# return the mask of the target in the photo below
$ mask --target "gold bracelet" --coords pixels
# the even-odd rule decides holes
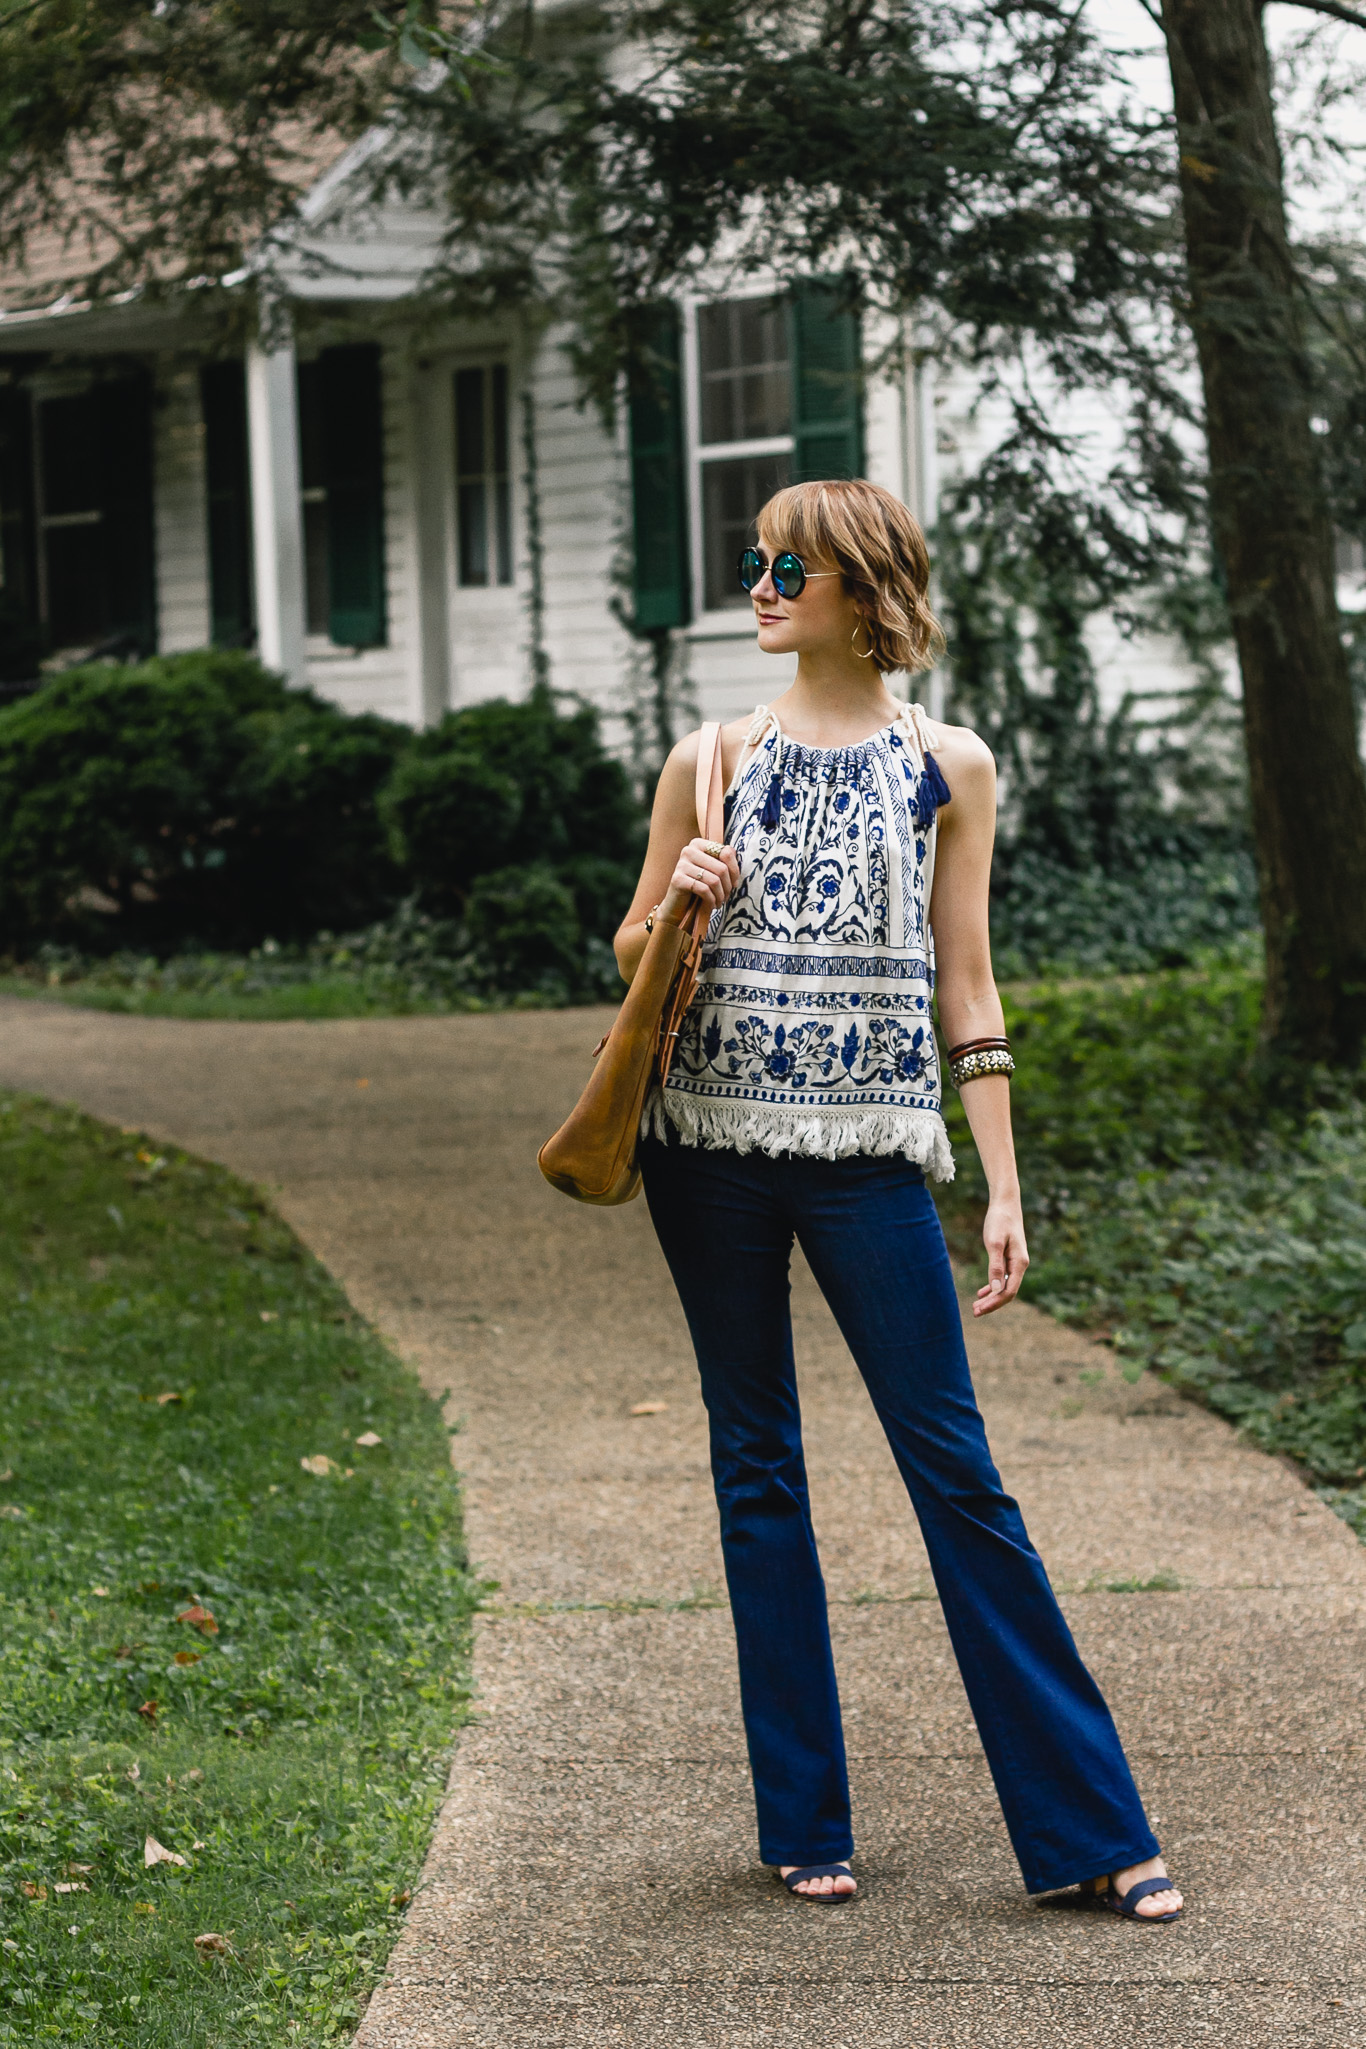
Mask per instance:
[[[1011,1075],[1015,1068],[1013,1057],[1007,1048],[997,1047],[968,1053],[950,1061],[950,1075],[954,1085],[961,1090],[962,1086],[972,1079],[991,1074]]]

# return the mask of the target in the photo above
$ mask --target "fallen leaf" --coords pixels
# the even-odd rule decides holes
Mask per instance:
[[[182,1650],[174,1653],[174,1663],[178,1666],[189,1666],[201,1660],[202,1653]]]
[[[176,1620],[196,1627],[205,1635],[217,1635],[219,1627],[212,1613],[196,1601],[177,1613]]]
[[[90,1592],[93,1597],[106,1598],[110,1598],[110,1591],[107,1587],[101,1586],[95,1586],[90,1589]]]
[[[232,1946],[228,1936],[214,1932],[205,1932],[194,1937],[194,1945],[201,1954],[212,1955],[232,1955]]]
[[[192,1844],[192,1852],[203,1852],[207,1847],[206,1843],[202,1841],[194,1841]]]
[[[47,1900],[47,1888],[28,1879],[22,1882],[21,1889],[26,1898],[40,1902]]]
[[[266,1310],[259,1311],[260,1320],[264,1323],[268,1323],[279,1320],[279,1313]]]
[[[371,1084],[369,1078],[358,1078],[355,1085],[359,1088],[368,1088]]]
[[[150,1903],[144,1902],[136,1902],[134,1909],[135,1913],[150,1916],[154,1916],[156,1912],[155,1906]]]
[[[54,1887],[55,1894],[68,1894],[80,1892],[88,1892],[91,1887],[84,1880],[80,1881],[57,1882]]]
[[[166,1391],[159,1394],[156,1398],[157,1405],[162,1406],[172,1403],[178,1403],[183,1401],[183,1395],[176,1391]]]
[[[401,1908],[407,1905],[411,1898],[411,1892],[406,1889],[396,1892],[393,1896],[393,1902],[394,1906]]]
[[[0,1473],[0,1483],[6,1483],[12,1480],[14,1476],[12,1468],[8,1468],[2,1473]]]
[[[135,1761],[127,1771],[126,1776],[131,1782],[136,1783],[139,1781],[141,1776],[139,1764]]]
[[[383,1441],[379,1434],[372,1430],[368,1430],[356,1437],[355,1442],[358,1446],[365,1448],[373,1448],[381,1445]]]
[[[325,1477],[335,1469],[335,1462],[325,1454],[301,1457],[300,1464],[303,1470],[315,1475]]]
[[[25,1511],[17,1505],[11,1504],[0,1506],[0,1517],[11,1519],[22,1519]]]
[[[88,1864],[69,1862],[65,1867],[68,1874],[89,1874],[94,1867]]]
[[[343,1477],[347,1479],[354,1477],[355,1469],[349,1468],[345,1468]]]
[[[197,1768],[193,1768],[185,1775],[188,1782],[202,1782],[204,1777],[203,1769]]]
[[[632,1406],[629,1412],[632,1416],[648,1416],[665,1412],[669,1406],[666,1401],[655,1400],[641,1402]]]
[[[138,1714],[150,1722],[154,1722],[158,1711],[159,1703],[155,1698],[150,1698],[137,1708]]]
[[[149,1869],[162,1864],[170,1864],[186,1867],[188,1863],[187,1858],[166,1848],[153,1836],[148,1834],[144,1844],[144,1865]]]

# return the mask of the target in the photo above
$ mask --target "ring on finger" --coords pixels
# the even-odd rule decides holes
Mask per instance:
[[[703,850],[711,857],[718,860],[723,859],[726,849],[723,844],[712,841],[703,842]]]

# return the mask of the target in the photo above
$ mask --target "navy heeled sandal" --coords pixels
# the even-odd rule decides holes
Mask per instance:
[[[843,1904],[857,1896],[854,1892],[806,1893],[799,1893],[796,1888],[804,1882],[828,1876],[833,1878],[854,1876],[846,1863],[829,1864],[796,1867],[784,1876],[779,1870],[776,1874],[794,1897],[813,1904],[830,1905]]]
[[[1182,1909],[1178,1908],[1162,1914],[1147,1916],[1139,1915],[1136,1910],[1139,1901],[1159,1892],[1177,1889],[1170,1875],[1137,1880],[1122,1896],[1117,1895],[1108,1876],[1095,1879],[1091,1883],[1093,1894],[1115,1914],[1143,1923],[1161,1925],[1173,1922],[1180,1917]]]

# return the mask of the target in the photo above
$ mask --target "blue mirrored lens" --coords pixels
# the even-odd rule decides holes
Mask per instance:
[[[743,551],[739,558],[738,571],[740,585],[746,591],[752,591],[761,580],[764,573],[764,564],[757,550],[750,548]]]
[[[794,553],[785,550],[777,556],[772,565],[772,577],[776,589],[783,598],[793,598],[801,594],[807,577],[804,566]]]

